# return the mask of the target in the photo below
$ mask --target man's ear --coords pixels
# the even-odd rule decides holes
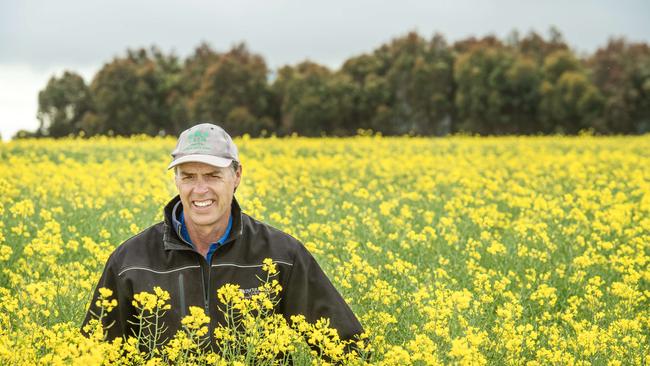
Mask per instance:
[[[237,171],[235,173],[235,181],[234,192],[232,193],[235,193],[241,181],[242,173],[242,164],[238,165]]]
[[[179,181],[179,177],[178,166],[174,167],[174,178],[173,176],[174,183],[178,191],[180,192]]]

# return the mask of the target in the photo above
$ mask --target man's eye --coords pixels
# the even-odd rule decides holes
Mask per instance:
[[[183,181],[188,181],[192,179],[192,176],[185,176],[183,177],[182,178]]]

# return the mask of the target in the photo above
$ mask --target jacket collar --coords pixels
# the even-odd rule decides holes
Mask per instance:
[[[168,202],[164,209],[163,237],[164,247],[167,250],[194,250],[191,246],[182,240],[174,229],[173,219],[174,208],[180,201],[180,196],[178,195]],[[231,208],[231,213],[233,220],[230,235],[225,241],[224,245],[237,239],[242,233],[242,214],[241,209],[235,197],[233,197]]]

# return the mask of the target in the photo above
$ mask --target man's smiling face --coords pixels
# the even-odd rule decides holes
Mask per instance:
[[[241,167],[235,172],[231,167],[221,168],[202,163],[188,162],[177,166],[175,181],[183,207],[186,224],[196,227],[201,227],[213,229],[218,226],[225,226],[228,222],[232,200],[234,195],[235,188],[239,185],[241,177]]]

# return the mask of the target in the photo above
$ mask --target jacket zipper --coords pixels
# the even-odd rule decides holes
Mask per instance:
[[[179,239],[184,243],[191,247],[186,250],[190,250],[199,255],[199,264],[202,270],[201,276],[204,298],[204,310],[210,319],[208,328],[209,344],[213,345],[213,335],[214,329],[213,322],[217,318],[213,318],[209,306],[209,295],[211,275],[211,263],[208,262],[207,259],[197,252],[193,245],[185,240],[182,236],[180,232],[177,232]],[[241,228],[238,236],[230,236],[226,241],[216,248],[211,259],[214,258],[215,253],[221,249],[221,248],[235,240],[241,233]],[[207,269],[208,275],[207,286],[206,286],[204,266],[207,264]]]
[[[205,310],[209,317],[210,316],[209,307],[209,296],[211,281],[211,270],[213,258],[214,258],[217,251],[218,251],[227,244],[234,240],[234,238],[227,240],[216,248],[212,255],[210,263],[207,259],[194,250],[201,257],[200,261],[202,265],[204,263],[208,265],[207,270],[208,275],[207,280],[207,287],[205,281],[204,276],[202,276],[203,285],[204,289],[204,296]],[[182,240],[187,243],[184,239]],[[209,330],[212,332],[212,329]],[[212,326],[209,327],[212,328]]]
[[[207,315],[210,316],[209,307],[209,295],[210,273],[211,268],[210,270],[209,264],[207,270],[208,274],[208,278],[207,285],[206,287],[205,275],[203,269],[202,270],[202,281],[204,296],[204,308]],[[198,261],[205,263],[206,261],[202,258]],[[202,263],[199,264],[203,267]]]
[[[210,262],[207,261],[207,259],[202,258],[202,261],[208,265],[208,284],[206,288],[204,283],[205,306],[205,310],[209,317],[210,318],[208,330],[209,330],[209,343],[210,345],[214,344],[213,340],[213,336],[214,330],[213,322],[216,322],[216,317],[213,318],[212,314],[210,313],[209,304],[209,296],[211,281],[211,271],[212,263],[211,263],[214,259],[216,252],[220,250],[227,243],[231,241],[227,239],[224,243],[217,247],[210,258]]]
[[[185,240],[179,232],[178,235],[180,240],[185,243],[191,246],[191,250],[189,247],[188,249],[200,256],[198,264],[201,266],[201,277],[203,290],[204,308],[206,313],[210,318],[209,305],[209,294],[210,274],[211,270],[210,265],[207,261],[201,254],[197,252],[193,245]],[[208,265],[207,269],[208,275],[207,287],[206,288],[205,274],[204,263]]]

